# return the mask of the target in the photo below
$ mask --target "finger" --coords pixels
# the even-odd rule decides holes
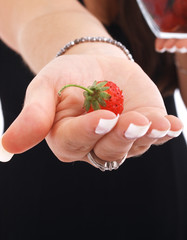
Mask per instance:
[[[187,53],[187,39],[181,39],[177,41],[176,44],[177,52],[181,53],[185,54],[183,53]]]
[[[93,148],[97,141],[103,137],[106,134],[111,131],[116,124],[118,120],[118,116],[113,113],[109,111],[103,110],[99,110],[83,115],[69,118],[59,121],[55,124],[46,138],[48,144],[53,152],[57,157],[59,159],[66,162],[79,160],[86,159],[85,157],[88,153]]]
[[[175,138],[179,136],[182,132],[183,128],[183,124],[180,119],[179,119],[176,117],[172,115],[167,115],[166,118],[170,123],[170,129],[167,133],[166,136],[160,139],[158,139],[155,143],[155,145],[159,145],[164,143],[173,138]]]
[[[160,114],[153,113],[148,116],[147,116],[152,122],[152,123],[149,130],[145,136],[135,141],[128,155],[129,157],[138,155],[142,155],[145,151],[147,151],[152,144],[157,145],[158,145],[162,144],[175,137],[178,137],[182,131],[183,127],[183,125],[181,121],[177,117],[170,115],[163,116]]]
[[[178,50],[177,49],[176,45],[177,39],[170,39],[166,40],[163,46],[163,49],[160,51],[164,51],[165,49],[165,51],[170,53],[174,53]]]
[[[161,39],[157,38],[155,41],[155,47],[156,51],[160,52],[161,53],[165,51],[164,46],[164,45],[167,40],[165,39]]]
[[[137,112],[133,111],[131,112],[125,113],[121,115],[117,124],[115,128],[109,133],[104,137],[98,141],[94,148],[94,151],[97,156],[103,160],[108,161],[113,161],[122,159],[128,152],[132,145],[135,140],[141,137],[148,131],[150,124],[149,120],[144,116]]]
[[[164,113],[159,113],[155,111],[151,111],[149,112],[145,112],[144,114],[149,120],[152,123],[149,129],[146,134],[142,137],[136,140],[130,150],[128,155],[129,157],[142,155],[143,153],[149,149],[151,145],[156,143],[159,140],[164,138],[167,134],[170,129],[170,123],[168,119],[162,114]]]
[[[177,52],[182,53],[187,53],[187,39],[156,39],[155,44],[155,48],[158,52],[162,53],[167,51],[168,52],[173,53]]]
[[[149,130],[146,135],[137,141],[136,144],[138,144],[142,145],[143,143],[146,144],[152,144],[153,140],[161,139],[162,138],[166,136],[169,131],[171,127],[171,125],[168,119],[162,113],[154,112],[148,112],[150,113],[145,113],[145,115],[149,120],[152,123],[149,129]]]
[[[176,45],[177,39],[156,39],[155,44],[155,48],[158,52],[163,53],[167,51],[168,52],[173,53],[177,51],[177,49]]]
[[[19,115],[4,134],[2,140],[2,145],[8,152],[13,153],[21,153],[31,148],[43,140],[48,133],[52,125],[54,117],[56,102],[56,97],[54,93],[53,86],[48,83],[47,79],[43,78],[43,79],[38,75],[31,83],[28,88],[26,94],[25,103],[23,109]]]

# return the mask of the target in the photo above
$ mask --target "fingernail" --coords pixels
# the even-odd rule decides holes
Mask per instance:
[[[157,52],[162,53],[166,52],[173,53],[177,52],[182,53],[187,53],[187,48],[186,47],[178,48],[175,46],[174,46],[170,48],[165,48],[165,47],[161,49],[156,49]]]
[[[176,50],[180,53],[187,53],[187,48],[185,47],[181,47],[183,48],[179,48]]]
[[[166,48],[161,48],[163,49],[157,49],[155,50],[159,53],[164,53],[166,50]]]
[[[170,137],[175,138],[173,137],[178,137],[182,132],[182,128],[181,130],[175,131],[170,131],[172,130],[168,131],[167,135]]]
[[[124,136],[129,139],[134,139],[139,138],[145,135],[149,128],[151,124],[151,121],[148,125],[144,126],[138,126],[134,124],[131,123],[125,133]]]
[[[169,129],[165,131],[155,130],[157,129],[152,129],[152,130],[147,136],[151,138],[158,139],[156,138],[161,138],[165,136],[166,136],[167,132],[168,134]]]
[[[170,48],[165,49],[167,50],[167,52],[173,53],[177,51],[177,48],[178,47],[174,46]]]
[[[10,161],[14,154],[7,152],[4,148],[2,144],[2,138],[1,136],[0,143],[0,162],[6,162]]]
[[[117,122],[119,118],[119,114],[115,117],[117,118],[111,119],[100,119],[98,125],[95,130],[95,133],[98,134],[105,134],[109,132],[113,129]]]

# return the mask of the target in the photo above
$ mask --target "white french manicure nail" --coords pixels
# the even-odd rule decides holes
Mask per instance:
[[[156,49],[156,51],[160,53],[164,53],[166,50],[166,48],[161,48],[163,49],[158,49],[160,50]]]
[[[129,139],[134,139],[139,138],[145,135],[149,128],[151,124],[151,121],[148,125],[144,126],[138,126],[134,124],[131,123],[125,133],[124,136]]]
[[[173,137],[177,137],[181,134],[182,130],[183,129],[176,131],[170,131],[172,130],[168,131],[167,135],[170,137],[175,138]]]
[[[167,51],[171,53],[173,53],[177,51],[177,47],[175,46],[171,47],[173,48],[168,48]]]
[[[156,129],[152,129],[152,130],[147,136],[151,138],[158,139],[156,138],[161,138],[165,136],[166,136],[167,132],[168,134],[169,129],[165,131],[161,131]]]
[[[0,143],[0,162],[6,162],[10,161],[14,154],[7,152],[4,148],[2,144],[2,138],[1,136]]]
[[[185,47],[181,47],[183,48],[179,48],[176,50],[180,53],[187,53],[187,48]]]
[[[98,125],[95,130],[95,133],[98,134],[105,134],[109,132],[113,129],[117,122],[119,118],[119,113],[116,118],[112,119],[100,119]]]

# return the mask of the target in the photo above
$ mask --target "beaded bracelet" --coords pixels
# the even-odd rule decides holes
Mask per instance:
[[[91,42],[99,42],[111,44],[116,46],[122,50],[128,58],[130,61],[134,61],[134,60],[128,49],[120,42],[112,39],[111,38],[101,37],[81,37],[83,38],[76,39],[73,41],[71,41],[62,48],[60,50],[57,54],[56,57],[63,55],[65,53],[71,48],[75,45],[82,43]]]

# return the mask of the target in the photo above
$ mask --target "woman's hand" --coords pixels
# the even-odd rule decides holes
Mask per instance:
[[[179,53],[186,54],[187,52],[187,39],[156,39],[155,46],[156,50],[159,52],[164,53],[162,52]]]
[[[181,95],[186,106],[187,106],[187,39],[157,39],[156,38],[155,47],[157,51],[162,53],[165,52],[174,53],[175,55],[175,59],[178,76],[178,81],[181,94]]]
[[[62,161],[68,162],[80,160],[88,161],[87,154],[93,149],[96,155],[100,158],[106,161],[112,161],[122,159],[127,152],[129,158],[144,153],[153,144],[158,144],[166,142],[173,137],[177,137],[181,133],[183,126],[181,122],[177,117],[167,115],[165,107],[161,96],[157,88],[149,78],[136,63],[130,61],[120,57],[84,55],[65,55],[55,59],[43,68],[30,84],[27,90],[24,107],[22,111],[18,117],[4,134],[2,140],[2,144],[7,151],[13,153],[21,153],[33,147],[45,138],[49,146],[58,159]],[[95,80],[106,80],[115,82],[124,92],[124,111],[118,118],[114,113],[104,110],[100,110],[90,113],[85,113],[83,109],[83,103],[84,99],[81,89],[73,88],[68,88],[63,91],[60,98],[57,94],[60,88],[65,85],[70,83],[79,84],[86,86],[90,85]]]

